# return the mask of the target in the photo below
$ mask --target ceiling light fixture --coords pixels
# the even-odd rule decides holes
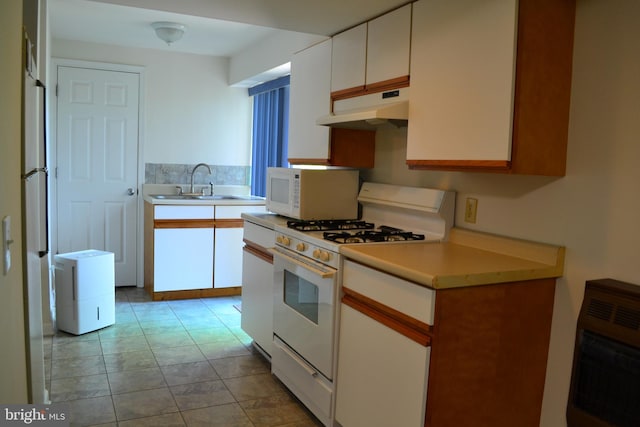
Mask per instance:
[[[158,38],[164,41],[169,45],[172,43],[181,39],[184,33],[186,26],[182,24],[171,22],[155,22],[151,24]]]

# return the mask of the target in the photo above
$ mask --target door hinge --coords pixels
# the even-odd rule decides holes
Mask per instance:
[[[59,86],[60,85],[56,84],[55,91],[55,96],[58,97],[58,92]]]
[[[58,177],[58,168],[56,165],[54,173],[54,178],[57,179]]]

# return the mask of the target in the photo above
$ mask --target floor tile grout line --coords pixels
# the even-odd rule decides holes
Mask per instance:
[[[238,405],[249,424],[253,426],[256,425],[250,417],[248,413],[228,387],[225,380],[231,380],[235,378],[254,375],[249,373],[242,375],[223,378],[222,373],[217,370],[214,365],[214,360],[229,359],[233,359],[240,356],[231,355],[210,359],[205,356],[199,344],[194,339],[194,343],[204,357],[204,360],[213,371],[229,393],[233,397],[234,404]],[[231,334],[241,345],[251,353],[251,345],[246,343],[245,339],[238,332],[236,326],[231,326],[228,317],[225,322],[225,312],[217,311],[213,304],[210,305],[205,303],[200,299],[200,303],[206,306],[208,310],[221,322],[227,332]],[[117,415],[114,396],[120,394],[126,393],[126,392],[114,394],[108,372],[106,372],[106,362],[104,350],[102,346],[103,340],[114,339],[118,339],[118,336],[109,337],[98,334],[97,336],[101,354],[103,359],[110,395],[111,408],[113,412],[116,424],[123,421],[117,419]],[[167,388],[171,394],[183,424],[188,425],[183,411],[179,409],[173,390],[169,384],[165,373],[160,365],[158,360],[152,348],[150,349],[154,359],[155,365],[162,375],[165,385],[163,388]],[[149,345],[147,338],[150,334],[145,333],[140,322],[140,320],[131,306],[132,302],[127,293],[119,297],[127,296],[126,298],[134,315],[137,325],[142,331],[141,335],[134,336],[144,340]],[[184,324],[178,315],[179,310],[177,310],[169,304],[170,311],[176,316],[187,333],[193,339],[189,333],[193,329]],[[225,301],[232,303],[234,299],[238,302],[239,298],[230,298]],[[143,301],[137,300],[136,303],[143,303],[149,301]],[[219,306],[222,311],[224,306],[222,302]],[[255,399],[245,399],[249,401]],[[146,416],[139,418],[148,418]],[[191,382],[187,384],[195,384]],[[156,415],[148,415],[151,417]]]

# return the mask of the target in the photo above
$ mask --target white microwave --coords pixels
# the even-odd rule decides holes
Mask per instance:
[[[270,167],[267,171],[266,208],[270,211],[284,216],[301,220],[358,219],[358,204],[357,199],[359,188],[359,173],[358,169],[338,168],[315,169]]]

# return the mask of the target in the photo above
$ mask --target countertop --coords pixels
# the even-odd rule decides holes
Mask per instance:
[[[156,205],[225,205],[229,206],[240,205],[244,206],[251,205],[261,206],[265,205],[265,200],[263,197],[253,196],[233,196],[233,198],[229,198],[213,199],[209,198],[199,199],[186,199],[164,198],[153,197],[156,195],[144,195],[144,201]]]
[[[433,289],[442,289],[539,279],[561,277],[563,273],[565,248],[563,247],[453,228],[447,242],[428,242],[414,243],[345,245],[340,247],[340,252],[350,259]]]
[[[242,213],[241,217],[246,221],[252,222],[272,230],[274,229],[276,225],[282,226],[286,226],[287,221],[291,219],[280,215],[268,212],[257,212],[255,213]]]

